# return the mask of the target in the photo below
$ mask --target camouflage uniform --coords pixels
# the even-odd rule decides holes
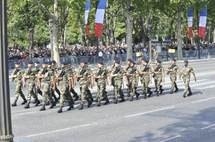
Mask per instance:
[[[28,86],[28,92],[27,101],[28,101],[25,107],[25,108],[29,108],[30,106],[31,97],[33,97],[35,99],[36,105],[37,107],[40,103],[37,96],[34,91],[35,91],[35,86],[36,74],[36,70],[35,70],[31,68],[27,68],[29,69],[25,72],[24,77],[26,79]]]
[[[124,72],[121,66],[119,65],[117,66],[115,65],[111,73],[112,79],[112,84],[114,88],[114,103],[118,103],[118,99],[120,96],[122,102],[123,100],[124,102],[124,95],[122,90],[122,86],[123,74]],[[118,62],[117,64],[119,64]]]
[[[95,79],[97,84],[97,96],[96,96],[98,103],[97,105],[100,106],[102,100],[105,100],[106,101],[105,104],[108,104],[109,102],[106,91],[106,85],[107,75],[108,71],[107,70],[104,66],[103,64],[100,68],[99,66],[97,73],[96,71]]]
[[[178,88],[176,83],[177,79],[177,75],[178,67],[176,63],[175,64],[175,60],[174,63],[173,63],[168,67],[167,71],[167,75],[170,75],[171,85],[171,93],[179,91],[178,90]]]
[[[90,95],[89,92],[90,79],[91,71],[87,66],[88,65],[85,65],[79,69],[78,78],[78,79],[80,86],[80,95],[81,99],[80,106],[80,110],[83,109],[85,100],[87,100],[88,103],[88,107],[90,107],[92,103],[92,100]]]
[[[137,78],[137,70],[135,65],[132,60],[131,62],[130,60],[130,63],[126,69],[126,77],[128,82],[127,86],[128,84],[128,92],[130,97],[130,101],[133,101],[133,97],[136,95],[137,100],[139,96],[139,94],[137,92],[138,79]]]
[[[22,81],[22,77],[24,73],[23,71],[22,71],[18,68],[14,69],[14,70],[12,74],[12,80],[15,80],[16,85],[15,94],[15,99],[13,104],[12,105],[12,106],[16,106],[17,104],[17,102],[20,95],[23,100],[22,104],[23,106],[26,102],[27,104],[27,101],[24,94],[23,95],[22,89],[22,85],[23,85]]]
[[[144,98],[147,98],[147,93],[148,95],[149,98],[152,93],[150,90],[149,86],[150,80],[150,75],[151,71],[149,63],[146,63],[146,61],[144,61],[144,64],[140,64],[139,68],[138,68],[140,79],[142,86]]]
[[[73,103],[74,105],[73,99],[70,93],[69,88],[69,77],[72,72],[71,72],[72,70],[68,68],[64,67],[60,70],[59,71],[58,75],[57,73],[58,83],[58,87],[61,95],[60,100],[60,110],[59,108],[58,113],[61,113],[62,111],[63,105],[64,107],[64,102],[67,101],[69,102],[69,106],[68,110],[71,110],[73,107]]]
[[[180,79],[181,77],[183,81],[185,86],[184,95],[182,96],[186,97],[192,95],[192,93],[189,83],[190,85],[191,73],[194,77],[194,78],[196,82],[196,78],[195,73],[192,67],[188,66],[188,61],[185,61],[185,65],[181,71],[180,74]]]
[[[53,76],[53,72],[51,71],[47,68],[43,68],[42,73],[41,71],[42,76],[41,83],[41,88],[43,96],[43,105],[41,109],[40,110],[40,111],[44,111],[45,110],[45,106],[48,102],[48,100],[51,104],[50,108],[53,108],[55,105],[55,103],[52,98],[50,94],[50,85],[51,77]]]
[[[158,61],[155,66],[153,72],[153,76],[156,90],[154,91],[156,91],[158,96],[160,95],[158,94],[162,94],[163,90],[162,86],[163,76],[163,71],[164,73],[163,68],[160,61]]]

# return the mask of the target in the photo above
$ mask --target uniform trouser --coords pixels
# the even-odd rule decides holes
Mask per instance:
[[[28,90],[28,94],[27,99],[30,103],[31,99],[32,96],[35,100],[38,100],[38,98],[34,91],[35,85],[34,83],[29,83]]]
[[[161,89],[162,85],[161,87],[162,80],[162,77],[160,76],[155,76],[154,79],[156,91],[161,91],[162,87]]]
[[[137,84],[136,80],[129,80],[128,83],[128,91],[131,97],[135,96],[136,94]]]
[[[114,81],[114,96],[116,100],[119,96],[121,99],[124,99],[124,97],[122,89],[122,81]]]
[[[176,91],[177,90],[177,86],[176,82],[177,78],[175,75],[171,75],[170,77],[171,83],[171,91]]]
[[[97,97],[96,95],[98,102],[101,102],[101,100],[106,99],[107,99],[107,96],[105,92],[106,88],[106,84],[104,83],[97,83]]]
[[[24,93],[23,95],[22,88],[22,83],[20,82],[16,82],[16,89],[15,93],[16,91],[15,96],[17,101],[20,95],[21,97],[25,102],[26,100]]]
[[[60,85],[59,87],[60,95],[61,95],[60,100],[60,107],[63,107],[64,106],[64,102],[67,101],[68,101],[70,105],[74,103],[73,100],[73,99],[70,93],[69,88],[65,83],[64,85]]]
[[[74,97],[78,97],[78,95],[76,91],[75,92],[74,87],[73,89],[71,86],[70,91],[73,95]]]
[[[149,87],[150,77],[146,76],[147,77],[142,77],[141,80],[142,85],[143,93],[145,96],[149,91]]]
[[[191,93],[191,89],[189,85],[190,83],[190,79],[183,78],[183,81],[185,86],[184,95],[187,96]]]
[[[42,83],[42,87],[43,101],[44,106],[47,102],[48,104],[48,101],[52,103],[53,103],[53,100],[50,94],[49,95],[50,91],[50,84],[48,82],[44,82]]]
[[[91,102],[90,98],[88,85],[84,84],[80,85],[80,92],[81,100],[81,104],[83,104],[85,100],[87,100],[89,104],[90,100]]]

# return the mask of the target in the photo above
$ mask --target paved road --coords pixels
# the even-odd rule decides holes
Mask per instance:
[[[19,142],[214,142],[215,140],[215,64],[215,60],[193,62],[192,65],[196,71],[198,80],[197,83],[192,82],[192,86],[194,95],[185,99],[182,97],[183,91],[183,85],[181,81],[178,81],[180,89],[179,93],[171,95],[169,93],[170,82],[167,79],[164,86],[166,91],[165,94],[159,97],[152,97],[146,100],[143,99],[132,102],[127,101],[116,105],[112,104],[100,107],[94,107],[80,111],[76,109],[69,112],[65,112],[61,114],[56,114],[57,108],[43,112],[38,112],[39,108],[32,108],[28,110],[24,110],[22,105],[12,109],[12,115],[15,140]],[[13,93],[13,88],[11,92]]]

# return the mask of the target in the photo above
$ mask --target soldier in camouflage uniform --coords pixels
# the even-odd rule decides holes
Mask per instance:
[[[37,70],[33,69],[33,62],[30,61],[28,64],[28,68],[24,75],[24,79],[26,80],[28,87],[28,92],[27,101],[29,102],[27,102],[25,107],[23,107],[27,109],[30,108],[30,104],[31,98],[32,96],[35,100],[35,104],[36,102],[35,106],[38,106],[40,103],[40,101],[39,101],[37,96],[34,91],[35,91],[35,85],[36,75],[36,71]]]
[[[38,95],[38,93],[41,97],[42,96],[41,85],[41,79],[36,78],[36,82],[35,87],[36,85],[35,90],[35,94]],[[34,69],[35,71],[36,77],[37,75],[40,71],[40,67],[41,67],[39,63],[37,63],[39,62],[35,63],[35,69]],[[36,104],[36,99],[35,102]]]
[[[178,91],[178,88],[176,83],[177,79],[177,75],[178,67],[176,63],[176,61],[177,60],[173,59],[167,70],[167,75],[170,75],[171,85],[171,89],[170,93],[173,94],[173,93]]]
[[[192,92],[189,84],[190,84],[191,75],[193,75],[195,82],[196,80],[196,78],[194,70],[191,66],[188,65],[188,61],[186,59],[184,62],[184,66],[181,71],[179,75],[179,78],[182,78],[183,82],[184,82],[185,88],[183,97],[186,97],[192,95]]]
[[[81,99],[80,104],[80,108],[78,109],[82,110],[84,107],[84,103],[86,99],[88,103],[88,107],[90,107],[91,106],[93,102],[91,96],[89,94],[89,90],[90,80],[91,74],[92,74],[90,69],[88,68],[87,63],[82,62],[80,65],[80,67],[77,78],[79,82],[80,86],[80,95]]]
[[[22,70],[21,72],[20,65],[21,64],[17,63],[15,64],[15,68],[12,74],[12,80],[15,81],[16,85],[15,98],[14,102],[13,102],[12,106],[17,106],[17,102],[19,97],[20,97],[20,95],[23,100],[24,101],[20,104],[25,105],[23,104],[27,103],[27,101],[24,94],[23,95],[22,89],[22,85],[23,85],[22,81],[22,77],[24,73]]]
[[[45,107],[49,100],[49,104],[50,102],[51,104],[50,108],[52,108],[56,105],[54,101],[53,100],[53,99],[50,94],[50,93],[51,77],[53,76],[53,72],[49,69],[48,70],[48,65],[50,65],[50,63],[45,63],[44,65],[43,63],[43,68],[38,75],[38,78],[42,79],[41,80],[41,86],[43,97],[43,104],[40,110],[41,111],[47,110],[46,109]]]
[[[104,100],[106,101],[104,105],[108,104],[109,102],[109,101],[106,91],[106,84],[107,76],[108,72],[103,63],[98,63],[97,67],[97,71],[95,75],[95,80],[97,84],[97,106],[100,106],[101,105],[101,101]]]
[[[72,109],[73,107],[74,102],[69,90],[69,76],[71,75],[72,71],[67,62],[64,62],[62,65],[61,69],[59,70],[57,75],[58,85],[59,90],[61,95],[60,100],[60,110],[59,108],[58,113],[62,113],[62,111],[64,104],[65,101],[68,101],[69,105],[68,111]]]
[[[122,89],[123,73],[124,73],[123,69],[120,65],[120,61],[116,60],[115,63],[115,64],[112,70],[111,75],[112,84],[114,88],[114,103],[116,104],[118,103],[118,99],[120,96],[121,100],[120,100],[121,102],[125,101],[124,99],[124,95]]]
[[[164,78],[164,70],[161,64],[161,61],[159,60],[157,60],[156,64],[153,70],[153,76],[156,90],[155,88],[155,91],[157,94],[158,97],[160,93],[161,95],[163,91],[162,85],[162,82]]]
[[[138,83],[137,74],[137,69],[135,64],[130,58],[128,61],[128,66],[127,66],[125,71],[126,73],[126,77],[128,82],[127,87],[128,85],[128,92],[130,97],[130,101],[133,101],[133,98],[136,94],[136,99],[140,98],[139,97],[139,93],[137,93],[137,87]]]
[[[57,89],[57,85],[56,82],[55,77],[57,73],[58,69],[56,61],[52,60],[54,61],[51,61],[51,65],[48,66],[50,72],[52,72],[51,75],[52,73],[51,82],[51,86],[50,90],[51,92],[50,93],[53,98],[55,101],[56,104],[60,98],[60,92],[58,88]],[[57,93],[59,97],[57,98],[55,94],[55,91]]]
[[[152,93],[149,87],[150,79],[151,69],[148,61],[143,58],[142,57],[141,64],[139,66],[138,71],[140,78],[140,80],[142,84],[143,94],[145,99],[148,97],[150,97]]]

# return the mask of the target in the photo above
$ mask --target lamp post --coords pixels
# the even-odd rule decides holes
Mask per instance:
[[[13,142],[12,126],[11,119],[10,99],[9,85],[8,66],[8,62],[7,43],[7,20],[6,18],[7,0],[1,0],[0,3],[0,142]]]

